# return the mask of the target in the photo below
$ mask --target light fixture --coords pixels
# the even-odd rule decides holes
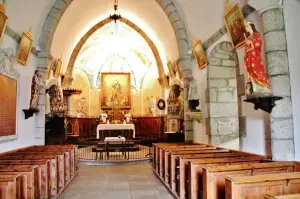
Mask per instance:
[[[121,17],[121,16],[118,11],[118,0],[114,0],[114,14],[109,16],[111,17],[110,18],[114,20],[116,24],[116,21],[120,19]]]

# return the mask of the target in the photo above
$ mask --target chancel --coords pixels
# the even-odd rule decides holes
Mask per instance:
[[[300,0],[212,0],[41,0],[35,1],[13,0],[0,0],[0,199],[39,198],[129,199],[141,198],[166,199],[170,198],[187,199],[300,198],[300,99],[300,68],[300,19],[298,15],[300,8]]]

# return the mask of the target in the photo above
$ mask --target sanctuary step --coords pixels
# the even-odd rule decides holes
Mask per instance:
[[[295,194],[300,194],[300,165],[298,162],[278,161],[272,161],[271,157],[217,147],[205,144],[167,143],[153,143],[154,156],[152,165],[154,174],[158,177],[175,199],[197,199],[201,198],[206,199],[245,199],[284,198],[284,195]],[[292,195],[288,198],[294,198],[298,195]]]
[[[35,198],[58,198],[59,196],[78,173],[78,163],[77,146],[73,145],[50,145],[48,146],[33,146],[7,152],[0,155],[0,198],[7,199],[24,198],[28,199]]]

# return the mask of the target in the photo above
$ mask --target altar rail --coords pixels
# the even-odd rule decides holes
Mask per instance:
[[[80,160],[107,161],[120,161],[137,160],[150,159],[152,156],[152,151],[151,144],[144,141],[139,141],[135,140],[123,142],[103,142],[96,140],[84,142],[78,146],[78,156]]]

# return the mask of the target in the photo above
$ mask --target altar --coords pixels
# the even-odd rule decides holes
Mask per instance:
[[[135,128],[134,124],[99,124],[97,127],[97,133],[96,131],[97,135],[96,138],[99,139],[101,138],[102,139],[106,137],[111,137],[111,135],[105,135],[105,132],[103,131],[116,130],[132,130],[132,137],[135,138]],[[102,135],[100,137],[100,130]]]

